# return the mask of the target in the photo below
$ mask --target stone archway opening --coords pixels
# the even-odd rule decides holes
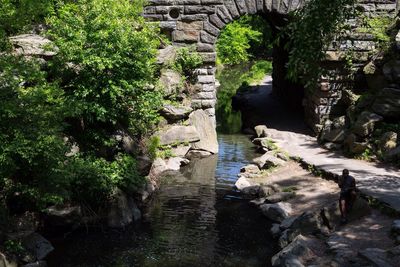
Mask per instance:
[[[147,19],[160,22],[161,29],[170,39],[173,45],[177,47],[188,46],[194,46],[203,59],[204,65],[196,71],[197,81],[197,92],[191,96],[191,106],[194,110],[202,108],[214,122],[216,117],[217,90],[216,77],[216,61],[217,57],[216,44],[222,29],[228,24],[246,15],[260,15],[271,26],[274,36],[278,34],[287,21],[289,13],[301,7],[305,3],[297,0],[228,0],[177,0],[173,1],[157,0],[152,0],[151,5],[146,8],[144,14]],[[273,59],[273,91],[292,107],[297,107],[302,114],[302,102],[303,92],[302,87],[292,83],[286,79],[286,64],[288,56],[284,48],[284,41],[274,46],[272,55]]]

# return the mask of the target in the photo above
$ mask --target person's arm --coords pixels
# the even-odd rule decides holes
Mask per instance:
[[[343,175],[339,176],[338,180],[338,184],[339,188],[342,188],[343,182],[343,176],[341,176]]]

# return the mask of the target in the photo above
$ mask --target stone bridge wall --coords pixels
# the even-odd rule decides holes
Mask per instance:
[[[215,117],[216,93],[215,65],[216,57],[216,50],[215,45],[220,32],[225,25],[246,14],[262,14],[272,26],[280,26],[290,12],[303,6],[308,0],[149,0],[150,5],[145,8],[144,15],[147,19],[160,22],[161,29],[171,40],[173,45],[180,46],[194,45],[203,58],[204,66],[197,70],[198,80],[197,87],[201,89],[192,97],[192,108],[205,110],[210,117]],[[359,57],[357,64],[362,65],[369,59],[370,53],[376,46],[371,35],[365,34],[351,34],[347,40],[333,43],[324,66],[330,70],[330,75],[322,80],[320,88],[311,94],[307,94],[303,102],[307,122],[315,131],[319,131],[322,123],[326,118],[344,112],[342,108],[342,90],[352,84],[354,78],[350,79],[338,70],[343,69],[344,52],[351,48],[353,53],[357,53]],[[366,16],[395,15],[396,0],[360,0],[359,3],[363,8]],[[348,21],[353,29],[357,28],[357,21]],[[274,86],[282,90],[286,90],[285,86],[279,87],[279,83],[275,81]]]

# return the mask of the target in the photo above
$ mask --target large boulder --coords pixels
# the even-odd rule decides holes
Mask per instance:
[[[184,89],[182,81],[182,77],[181,74],[176,71],[168,69],[162,71],[160,77],[160,83],[162,87],[164,90],[165,96],[169,97],[177,94],[182,93],[183,89]]]
[[[385,160],[388,161],[392,161],[399,160],[400,158],[400,146],[397,147],[388,151],[384,156]]]
[[[294,192],[279,192],[267,197],[266,196],[266,200],[271,203],[276,203],[289,200],[290,199],[294,197],[295,197],[296,193]]]
[[[263,125],[257,125],[259,126],[255,126],[254,131],[255,129],[256,135],[259,138],[268,137],[268,130],[267,126]]]
[[[16,36],[10,37],[9,39],[14,48],[14,52],[19,55],[30,56],[42,57],[47,58],[56,55],[58,49],[54,48],[50,49],[52,43],[50,40],[43,37],[39,35],[33,34],[24,34]]]
[[[37,258],[35,259],[41,260],[45,258],[48,254],[54,250],[54,248],[50,242],[38,233],[33,233],[25,238],[22,242],[23,246]]]
[[[108,226],[114,228],[122,228],[141,218],[141,213],[132,198],[127,196],[123,191],[117,189],[110,204],[107,220]]]
[[[374,266],[385,267],[393,267],[393,265],[389,263],[389,261],[387,253],[385,250],[378,248],[368,248],[363,250],[359,251],[358,255],[363,258],[367,260],[368,262]]]
[[[400,82],[400,61],[398,60],[392,60],[386,63],[385,63],[382,69],[382,71],[385,76],[385,77],[389,82],[396,83]]]
[[[387,152],[397,147],[397,133],[395,132],[390,131],[383,134],[379,140],[379,149],[383,152]]]
[[[283,166],[285,163],[285,161],[274,156],[274,153],[268,152],[266,153],[260,157],[253,159],[253,163],[257,165],[260,169],[267,169],[273,167]]]
[[[299,234],[291,243],[275,255],[271,259],[272,266],[302,266],[306,261],[315,255],[309,247],[308,243],[310,242],[309,239]],[[297,265],[291,265],[294,261]]]
[[[189,118],[191,123],[195,128],[199,134],[200,140],[191,144],[192,149],[203,150],[208,151],[214,154],[218,153],[219,148],[218,145],[216,129],[215,129],[213,121],[203,110],[197,110],[190,114]]]
[[[353,127],[352,132],[361,137],[365,137],[369,135],[373,132],[376,122],[382,121],[384,118],[381,116],[371,112],[365,111],[361,113]]]
[[[177,145],[183,143],[188,143],[200,141],[201,136],[200,135],[200,134],[194,126],[184,126],[174,125],[168,129],[158,133],[158,134],[160,138],[160,145]]]
[[[279,203],[271,204],[264,204],[260,206],[261,212],[262,210],[263,215],[272,220],[279,222],[281,222],[290,216],[290,214],[292,211],[290,203],[280,202]]]
[[[325,122],[323,130],[321,131],[320,140],[325,141],[337,143],[342,143],[345,137],[345,116],[341,116],[341,117],[336,118],[332,121],[328,120]]]
[[[49,225],[54,226],[66,227],[71,226],[76,226],[80,224],[82,218],[82,214],[80,206],[51,206],[44,211],[45,216],[45,220]]]
[[[181,120],[186,119],[190,116],[188,115],[194,110],[190,107],[184,106],[174,106],[169,104],[165,104],[167,105],[164,105],[161,111],[160,110],[161,115],[165,118],[170,122],[173,122],[171,123]]]
[[[163,65],[168,64],[174,61],[176,57],[176,49],[174,46],[170,45],[166,47],[158,50],[157,61],[158,64]]]
[[[194,159],[198,159],[210,157],[212,154],[211,152],[207,151],[194,149],[190,149],[188,153],[186,154],[186,158],[190,159],[190,160]]]
[[[357,136],[354,134],[349,134],[346,138],[344,142],[344,145],[345,147],[350,153],[355,154],[359,154],[364,152],[368,147],[368,143],[366,142],[358,142],[357,140]]]
[[[396,119],[400,119],[400,89],[394,88],[385,88],[380,92],[376,98],[375,102],[373,104],[372,108],[374,112],[382,116],[391,118]]]
[[[18,267],[18,266],[17,262],[11,259],[7,258],[4,254],[0,252],[0,267]]]

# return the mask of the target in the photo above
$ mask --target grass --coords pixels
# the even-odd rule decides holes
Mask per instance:
[[[264,79],[266,75],[271,74],[273,69],[271,61],[263,60],[259,60],[254,63],[248,72],[243,75],[242,78],[244,81],[251,85],[256,85],[260,84],[263,79]]]

